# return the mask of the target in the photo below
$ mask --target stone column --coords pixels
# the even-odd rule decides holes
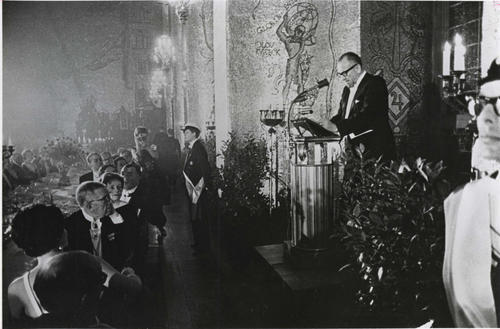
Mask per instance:
[[[213,8],[214,18],[213,22],[214,28],[213,27],[214,71],[215,114],[216,136],[216,150],[218,154],[220,153],[224,142],[229,137],[230,125],[230,118],[228,104],[228,89],[227,78],[228,74],[227,51],[227,5],[226,0],[217,0],[213,2]],[[219,156],[216,162],[218,167],[222,165],[222,160]]]

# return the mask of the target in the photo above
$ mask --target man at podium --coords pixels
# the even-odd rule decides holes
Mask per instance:
[[[337,66],[337,74],[344,81],[345,85],[337,114],[330,119],[325,119],[319,123],[325,128],[341,135],[348,147],[355,148],[363,143],[366,156],[377,158],[382,155],[384,161],[395,159],[395,145],[393,133],[389,124],[388,111],[388,93],[385,81],[382,77],[372,75],[363,70],[361,59],[358,55],[352,52],[348,52],[340,56]]]

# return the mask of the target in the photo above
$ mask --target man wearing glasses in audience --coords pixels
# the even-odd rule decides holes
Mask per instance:
[[[445,249],[443,265],[443,280],[452,317],[457,327],[500,327],[500,180],[500,57],[491,63],[486,77],[479,81],[480,88],[479,97],[470,100],[469,109],[476,118],[478,134],[472,150],[472,168],[475,172],[475,179],[452,192],[444,202],[445,224]]]
[[[390,160],[395,158],[395,145],[393,133],[389,124],[388,111],[388,93],[385,81],[382,77],[371,75],[363,69],[361,58],[353,52],[348,52],[340,56],[337,66],[337,74],[345,84],[338,112],[330,119],[325,119],[319,123],[329,130],[342,136],[345,148],[355,148],[363,143],[366,156],[377,158],[383,155],[383,160]]]

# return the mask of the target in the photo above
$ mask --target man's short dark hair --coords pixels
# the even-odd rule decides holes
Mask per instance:
[[[65,219],[60,209],[55,206],[49,206],[38,204],[20,211],[14,218],[12,222],[12,239],[19,248],[23,249],[28,256],[33,257],[37,257],[59,247],[63,233]]]
[[[340,56],[339,61],[345,58],[346,58],[350,61],[358,64],[361,66],[362,66],[362,62],[360,56],[353,52],[347,52]]]
[[[126,161],[126,159],[124,157],[118,156],[114,159],[115,168],[116,167],[118,166],[118,162],[121,161],[127,162]]]
[[[133,162],[132,163],[126,164],[126,165],[122,167],[122,174],[126,169],[130,168],[134,168],[139,175],[141,175],[141,168],[137,163]]]
[[[104,173],[102,176],[102,183],[106,185],[111,182],[113,181],[117,181],[121,182],[122,186],[124,183],[124,177],[116,173],[111,173],[107,172],[109,173]]]
[[[103,175],[105,172],[109,167],[113,168],[113,172],[117,171],[116,170],[116,168],[114,164],[106,164],[108,165],[104,165],[99,168],[99,176]]]
[[[193,127],[189,126],[188,126],[184,129],[185,130],[183,131],[188,130],[195,134],[196,138],[198,138],[199,137],[201,132],[197,129]]]
[[[137,136],[139,134],[149,134],[149,132],[147,128],[143,126],[137,126],[134,131],[134,136]]]
[[[56,255],[45,263],[41,265],[39,270],[36,274],[34,281],[33,288],[40,301],[41,305],[53,316],[62,318],[59,320],[84,321],[88,320],[87,316],[96,316],[92,313],[88,314],[85,313],[96,309],[96,305],[98,305],[100,293],[106,277],[98,260],[95,256],[83,251],[70,251]]]
[[[79,206],[82,207],[85,205],[86,197],[87,193],[94,193],[96,190],[101,189],[107,190],[105,185],[101,183],[93,181],[86,181],[88,182],[84,182],[78,186],[75,195],[76,193],[76,199]]]
[[[92,156],[96,156],[101,159],[101,163],[102,162],[102,158],[100,154],[96,152],[92,152],[88,154],[86,158],[87,163],[91,162],[90,161],[90,159]]]

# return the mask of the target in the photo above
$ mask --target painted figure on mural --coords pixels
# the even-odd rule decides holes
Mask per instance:
[[[281,23],[277,29],[276,33],[280,41],[284,43],[288,57],[286,67],[285,84],[282,91],[283,101],[283,106],[286,107],[288,103],[288,97],[293,83],[297,86],[296,93],[300,93],[304,90],[305,78],[302,71],[308,71],[308,68],[303,69],[300,65],[309,62],[303,60],[302,57],[305,53],[306,46],[310,46],[315,44],[315,40],[314,36],[318,22],[318,12],[314,5],[307,3],[299,3],[289,8],[284,15]],[[310,57],[308,59],[310,63]]]

